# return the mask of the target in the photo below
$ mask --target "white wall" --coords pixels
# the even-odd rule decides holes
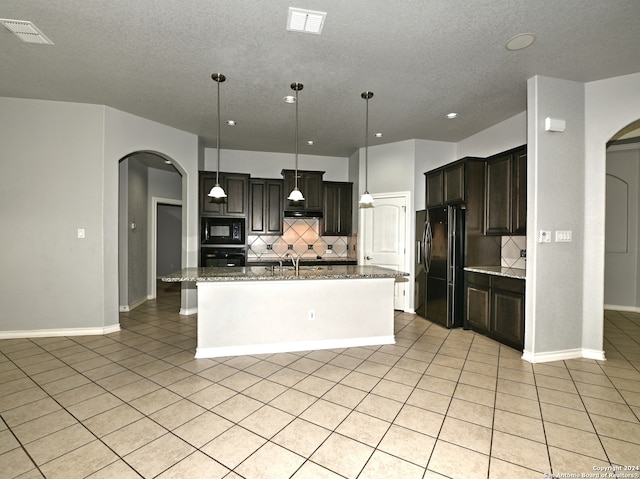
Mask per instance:
[[[584,84],[580,83],[537,76],[528,81],[528,160],[527,263],[525,347],[525,357],[534,360],[562,356],[581,355],[582,313],[583,290],[580,284],[584,274],[584,202],[585,192],[582,180],[585,174],[584,127],[585,122],[584,101]],[[566,120],[566,132],[544,131],[545,117],[560,118]],[[557,230],[572,230],[573,241],[569,243],[555,243],[553,236]],[[552,235],[552,243],[537,243],[537,232],[541,230],[550,230]]]
[[[105,211],[104,274],[106,279],[105,292],[105,309],[117,304],[118,278],[116,245],[118,230],[117,192],[118,186],[118,161],[134,152],[147,152],[171,159],[174,166],[182,176],[183,240],[182,267],[197,266],[198,260],[197,255],[199,242],[198,209],[198,172],[203,166],[199,152],[198,136],[110,108],[106,108],[105,123],[104,207]],[[182,290],[181,313],[195,313],[197,302],[196,289],[184,284]],[[108,314],[117,320],[118,314],[117,308],[113,311],[109,309]]]
[[[295,169],[295,154],[234,150],[220,150],[220,171],[239,173],[246,173],[258,178],[282,178],[281,171],[285,169]],[[326,171],[322,179],[326,181],[348,181],[348,157],[335,157],[298,154],[298,170]],[[217,163],[217,153],[215,148],[205,148],[204,171],[216,171]]]
[[[525,111],[465,139],[457,143],[457,158],[472,156],[483,158],[527,144],[527,112]]]
[[[0,333],[6,338],[19,331],[28,331],[27,335],[52,334],[60,330],[90,333],[111,330],[118,326],[118,180],[119,160],[136,151],[157,151],[173,159],[184,172],[183,191],[188,192],[186,201],[188,212],[183,231],[188,247],[183,252],[184,266],[197,264],[197,178],[198,164],[197,137],[177,130],[102,106],[0,97],[0,143],[3,149],[3,173],[0,178],[1,217],[4,235],[0,258],[5,273],[0,281],[3,303],[3,314],[0,320]],[[85,228],[86,239],[77,239],[77,228]]]
[[[103,121],[104,107],[92,105],[7,98],[0,98],[0,144],[2,148],[2,173],[0,177],[0,223],[2,227],[2,246],[0,256],[3,272],[0,281],[2,308],[0,330],[4,332],[61,329],[97,329],[117,323],[117,316],[105,316],[103,295],[105,280],[103,266]],[[86,239],[77,239],[77,228],[85,228]],[[117,290],[114,290],[113,308],[117,311]],[[117,269],[117,259],[114,255],[114,269]]]

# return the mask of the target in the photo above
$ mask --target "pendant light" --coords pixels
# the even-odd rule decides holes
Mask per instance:
[[[366,111],[365,134],[365,190],[359,202],[359,206],[365,208],[369,207],[373,207],[374,200],[368,190],[368,123],[369,113],[368,104],[369,100],[374,96],[373,92],[366,91],[361,94],[361,96],[366,102]]]
[[[298,188],[298,92],[303,89],[303,84],[295,82],[291,84],[291,89],[295,91],[295,163],[294,184],[294,188],[288,196],[288,200],[296,202],[304,201],[305,199],[302,193]]]
[[[217,84],[217,133],[216,142],[217,158],[216,181],[214,186],[207,195],[216,199],[223,199],[227,197],[226,193],[219,183],[220,159],[220,83],[225,81],[226,79],[225,75],[219,73],[215,73],[210,76]]]

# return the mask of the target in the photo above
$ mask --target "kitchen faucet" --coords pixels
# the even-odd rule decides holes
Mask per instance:
[[[296,276],[299,275],[299,266],[300,256],[296,257],[288,253],[284,256],[290,258],[294,267]]]

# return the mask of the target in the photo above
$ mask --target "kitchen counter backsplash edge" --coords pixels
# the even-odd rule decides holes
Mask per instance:
[[[464,268],[465,271],[487,274],[525,280],[526,278],[526,269],[513,268],[497,266],[469,266]]]

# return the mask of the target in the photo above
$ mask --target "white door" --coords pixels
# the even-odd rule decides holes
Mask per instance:
[[[373,208],[364,208],[360,210],[362,220],[361,227],[362,235],[361,264],[378,266],[400,271],[405,271],[406,252],[406,204],[407,200],[405,196],[394,196],[382,197],[374,195],[375,202]],[[406,282],[395,282],[395,292],[394,307],[398,310],[405,310],[405,304]]]

